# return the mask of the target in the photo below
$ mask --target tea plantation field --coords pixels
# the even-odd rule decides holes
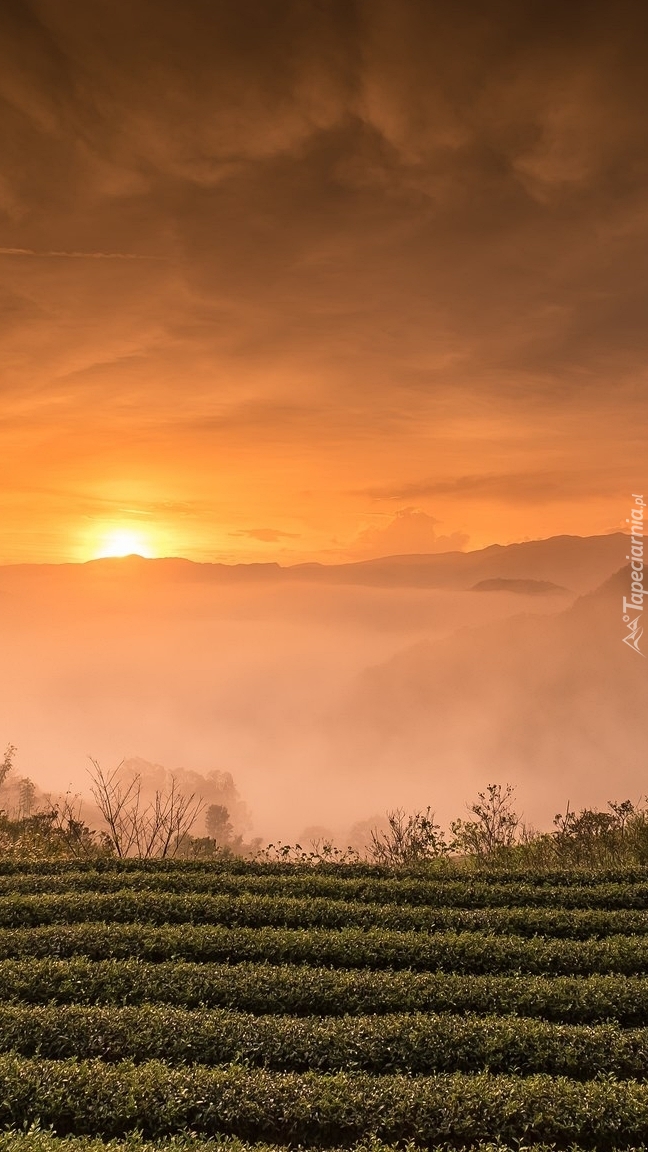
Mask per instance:
[[[365,865],[303,866],[235,861],[215,864],[116,862],[13,865],[4,861],[0,874],[0,1152],[149,1152],[163,1148],[186,1152],[281,1148],[358,1149],[578,1148],[604,1152],[648,1146],[648,872],[418,876]]]

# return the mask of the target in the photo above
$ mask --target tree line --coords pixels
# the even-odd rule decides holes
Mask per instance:
[[[372,827],[366,849],[344,848],[325,838],[311,841],[308,845],[276,843],[263,847],[260,837],[248,843],[234,833],[227,807],[218,803],[206,807],[200,796],[183,792],[172,775],[166,786],[145,799],[140,775],[124,776],[120,766],[107,772],[93,759],[89,770],[90,791],[101,816],[102,828],[92,828],[83,820],[81,798],[69,794],[37,803],[35,786],[27,777],[12,780],[16,802],[13,812],[3,805],[3,790],[11,777],[16,749],[9,744],[0,763],[0,853],[13,858],[137,858],[202,859],[238,856],[308,864],[367,861],[394,868],[442,866],[443,862],[533,868],[648,866],[648,802],[609,801],[605,809],[567,807],[555,816],[551,831],[539,832],[526,824],[516,807],[514,786],[492,782],[467,807],[467,815],[453,820],[447,832],[440,827],[430,806],[410,813],[399,807],[388,812],[383,827]],[[199,816],[204,816],[207,836],[194,834]]]

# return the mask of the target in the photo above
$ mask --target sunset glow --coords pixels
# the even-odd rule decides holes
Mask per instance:
[[[155,553],[145,532],[139,529],[126,526],[113,526],[99,530],[98,542],[90,558],[95,559],[136,555],[147,558],[153,557]]]
[[[505,6],[496,14],[407,0],[356,5],[289,2],[275,5],[141,0],[85,5],[66,0],[0,5],[0,70],[4,127],[0,205],[0,290],[3,294],[0,563],[78,560],[78,525],[116,520],[131,506],[194,560],[332,563],[391,553],[466,550],[555,534],[605,534],[623,525],[627,496],[638,485],[648,407],[645,307],[645,59],[635,18],[588,21],[580,5]],[[84,557],[134,551],[159,556],[158,538],[121,522],[83,547]]]

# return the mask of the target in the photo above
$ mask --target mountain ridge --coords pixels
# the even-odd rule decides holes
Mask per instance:
[[[0,578],[16,579],[23,576],[30,581],[46,575],[58,581],[69,575],[76,579],[135,577],[139,580],[156,579],[192,583],[268,582],[283,583],[298,580],[306,583],[343,584],[390,588],[402,587],[470,590],[477,581],[499,579],[546,581],[581,593],[592,589],[621,565],[625,550],[625,535],[620,532],[584,537],[564,534],[537,540],[492,545],[466,552],[397,554],[332,564],[309,562],[283,566],[275,561],[231,564],[190,560],[182,557],[145,558],[140,556],[108,557],[78,563],[68,562],[58,565],[0,565]]]

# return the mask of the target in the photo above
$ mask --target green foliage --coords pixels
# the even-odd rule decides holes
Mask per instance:
[[[65,859],[83,857],[94,859],[104,856],[107,851],[105,840],[86,825],[63,805],[10,819],[5,813],[0,813],[0,849],[8,856],[13,857],[18,861],[50,861],[56,858]],[[31,805],[31,791],[26,787],[30,781],[20,781],[22,802],[25,809]]]
[[[453,1014],[470,1013],[527,1016],[555,1022],[594,1023],[617,1021],[625,1026],[643,1025],[648,1017],[648,982],[645,978],[616,975],[577,977],[514,975],[461,975],[454,973],[320,968],[302,965],[273,965],[265,963],[196,964],[179,961],[148,963],[138,959],[93,961],[78,958],[70,960],[34,959],[0,961],[0,984],[6,999],[35,1004],[128,1004],[159,1003],[184,1007],[230,1007],[257,1014],[334,1015],[384,1014],[422,1011]]]
[[[648,884],[648,866],[623,862],[605,867],[545,865],[530,865],[509,857],[494,864],[484,860],[478,865],[464,859],[446,858],[415,867],[390,867],[360,860],[342,862],[321,860],[317,863],[226,856],[208,860],[183,858],[165,859],[119,858],[103,854],[95,859],[87,858],[20,859],[0,857],[0,877],[13,877],[23,891],[33,891],[31,884],[65,883],[72,888],[85,877],[90,888],[105,882],[121,885],[131,883],[137,887],[161,886],[170,890],[222,890],[222,885],[232,884],[256,890],[282,892],[284,884],[305,884],[304,894],[314,890],[309,885],[322,886],[320,894],[329,895],[359,889],[364,895],[364,886],[394,884],[393,892],[410,891],[407,902],[428,903],[426,883],[432,885],[431,892],[443,891],[446,885],[460,885],[464,888],[519,885],[525,890],[539,888],[559,891],[549,897],[549,902],[561,907],[568,889],[581,888],[601,890],[602,886]],[[600,906],[609,906],[606,893]]]
[[[174,958],[203,962],[239,962],[245,960],[341,967],[456,971],[460,973],[523,972],[534,974],[588,974],[604,973],[643,974],[648,972],[648,938],[615,936],[582,941],[504,936],[476,932],[446,933],[401,932],[381,929],[343,928],[333,932],[326,929],[245,928],[183,924],[154,927],[137,924],[87,923],[22,929],[0,929],[0,959],[12,957],[83,956],[95,960],[136,957],[157,962]]]
[[[47,1058],[100,1058],[106,1061],[161,1059],[168,1064],[197,1063],[216,1067],[236,1063],[282,1071],[324,1071],[363,1070],[378,1074],[400,1071],[421,1075],[439,1071],[545,1073],[585,1080],[604,1073],[623,1079],[646,1079],[648,1072],[648,1028],[627,1030],[612,1022],[595,1026],[557,1024],[516,1017],[416,1014],[328,1017],[263,1016],[224,1010],[184,1010],[167,1005],[135,1007],[30,1006],[0,1004],[0,1051]]]
[[[573,865],[592,865],[605,866],[625,859],[634,860],[642,864],[648,860],[648,811],[626,800],[622,802],[609,802],[607,812],[584,808],[577,814],[568,807],[565,814],[557,814],[554,820],[555,830],[552,838],[556,857],[565,863]]]
[[[66,796],[60,804],[38,807],[36,787],[28,777],[16,778],[14,771],[15,747],[9,743],[0,764],[0,851],[17,862],[114,856],[126,864],[130,856],[139,864],[170,858],[199,864],[239,862],[250,856],[260,869],[271,865],[314,870],[329,869],[352,876],[377,874],[354,848],[341,849],[326,839],[307,850],[296,844],[271,844],[262,850],[260,838],[245,844],[241,835],[234,835],[229,806],[241,807],[232,778],[228,773],[217,774],[227,803],[212,803],[206,810],[207,836],[192,836],[191,831],[204,806],[202,798],[181,792],[174,777],[148,801],[143,798],[141,777],[123,764],[108,772],[91,759],[91,792],[104,820],[104,831],[91,830],[81,819],[79,807]],[[369,855],[384,874],[415,870],[438,876],[494,870],[520,871],[586,868],[594,871],[648,866],[648,804],[633,804],[630,800],[610,801],[605,811],[584,808],[577,814],[569,809],[555,817],[553,832],[537,833],[526,827],[514,808],[514,786],[490,783],[469,807],[469,818],[452,820],[448,842],[430,807],[408,814],[401,807],[387,813],[387,830],[372,829]],[[6,805],[8,781],[13,791],[14,807]]]
[[[0,1152],[290,1152],[285,1144],[251,1143],[227,1136],[201,1137],[189,1132],[176,1134],[150,1142],[137,1132],[120,1139],[103,1140],[97,1137],[77,1136],[58,1137],[49,1131],[32,1124],[25,1132],[12,1129],[0,1134]],[[370,1137],[357,1143],[349,1145],[346,1152],[398,1152],[422,1152],[421,1148],[410,1141],[387,1145],[378,1139]],[[465,1149],[465,1152],[556,1152],[556,1144],[524,1144],[512,1150],[498,1140],[491,1142],[483,1142]],[[427,1152],[447,1152],[448,1144],[429,1148]],[[646,1152],[646,1147],[641,1144],[627,1152]],[[569,1152],[582,1152],[577,1145],[571,1143]],[[340,1148],[330,1152],[343,1152]]]
[[[122,1139],[103,1140],[99,1137],[77,1136],[58,1137],[50,1130],[35,1124],[24,1130],[10,1129],[0,1133],[0,1152],[283,1152],[278,1145],[260,1144],[250,1144],[233,1137],[198,1137],[189,1133],[181,1133],[152,1142],[144,1139],[138,1131]],[[386,1147],[375,1143],[367,1152],[390,1152]],[[357,1146],[356,1152],[366,1152],[364,1147]],[[499,1148],[493,1152],[506,1152]]]
[[[193,895],[204,893],[242,897],[249,895],[419,906],[460,909],[499,908],[611,909],[645,910],[648,906],[648,873],[645,869],[597,871],[577,870],[477,873],[468,878],[461,872],[430,878],[426,871],[419,873],[363,865],[323,865],[315,869],[289,864],[263,864],[235,859],[205,862],[126,861],[99,858],[95,861],[23,861],[0,860],[0,892],[34,894],[41,892],[121,892],[129,888],[138,893],[157,891]]]
[[[465,909],[455,907],[343,900],[314,896],[310,898],[246,893],[221,895],[140,890],[124,887],[108,893],[88,892],[37,893],[11,896],[0,894],[0,928],[18,926],[28,927],[105,921],[162,926],[172,924],[341,929],[350,927],[383,928],[393,931],[464,932],[583,939],[616,935],[648,935],[648,917],[639,910],[570,909],[547,907],[504,907]]]
[[[0,1152],[154,1152],[159,1149],[247,1152],[356,1148],[356,1152],[456,1150],[565,1152],[569,1149],[620,1152],[639,1146],[648,1129],[648,872],[618,867],[560,869],[472,868],[444,860],[411,867],[343,863],[223,860],[186,862],[105,859],[43,862],[33,858],[23,863],[5,859],[0,866],[0,1124],[7,1127]],[[630,826],[632,813],[616,815]]]
[[[13,858],[16,863],[29,861],[36,862],[64,858],[96,858],[106,854],[106,839],[88,827],[80,817],[80,806],[76,798],[68,794],[54,804],[49,802],[43,807],[37,808],[37,786],[27,777],[17,777],[14,772],[15,746],[9,744],[0,763],[0,851],[5,858]],[[10,801],[13,792],[13,809]]]
[[[354,865],[360,862],[360,858],[356,850],[350,847],[346,849],[340,849],[329,840],[313,842],[309,849],[304,848],[298,843],[293,845],[280,842],[272,843],[257,852],[255,859],[262,864],[278,864],[313,869],[323,865],[332,865],[337,869],[344,865]]]
[[[604,1077],[582,1083],[562,1077],[448,1073],[431,1076],[295,1073],[278,1073],[235,1066],[221,1070],[198,1065],[175,1069],[155,1060],[145,1064],[32,1060],[3,1055],[0,1059],[0,1122],[17,1128],[39,1120],[61,1134],[120,1136],[136,1130],[152,1139],[186,1130],[210,1136],[216,1132],[250,1140],[284,1141],[291,1144],[348,1145],[370,1137],[400,1143],[409,1140],[428,1148],[437,1144],[458,1148],[484,1141],[523,1142],[552,1141],[564,1149],[577,1134],[581,1147],[606,1152],[640,1143],[648,1130],[648,1085]]]

